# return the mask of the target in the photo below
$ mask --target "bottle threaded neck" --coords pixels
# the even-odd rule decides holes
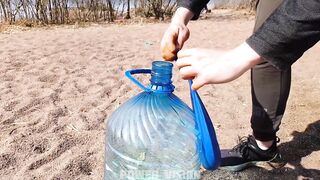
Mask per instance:
[[[161,61],[155,61],[152,63],[151,78],[150,80],[152,88],[153,89],[161,90],[162,89],[166,91],[173,91],[174,87],[172,84],[171,77],[172,79],[172,72],[173,64],[169,62]]]
[[[152,63],[151,78],[150,80],[152,85],[168,85],[172,83],[171,79],[172,77],[172,70],[173,64],[168,62],[162,61],[155,61]]]

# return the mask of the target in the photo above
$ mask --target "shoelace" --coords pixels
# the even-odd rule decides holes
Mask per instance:
[[[249,146],[249,138],[255,138],[250,135],[249,136],[239,137],[238,138],[238,144],[234,147],[232,148],[230,152],[239,152],[243,158],[248,158],[249,154],[249,150],[248,152]],[[277,135],[274,142],[279,143],[280,141],[280,139]]]
[[[248,144],[250,136],[245,136],[240,138],[239,136],[239,138],[238,142],[239,141],[237,145],[231,149],[231,152],[240,152],[240,153],[245,159],[248,155],[247,151],[248,147]]]

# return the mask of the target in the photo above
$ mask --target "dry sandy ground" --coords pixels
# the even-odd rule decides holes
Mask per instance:
[[[0,179],[102,179],[103,175],[105,119],[121,104],[141,90],[124,77],[124,71],[128,69],[150,67],[152,61],[160,58],[159,41],[168,24],[152,24],[91,26],[87,28],[57,28],[49,30],[35,29],[31,31],[8,34],[0,34]],[[305,177],[320,178],[320,66],[320,45],[318,44],[305,54],[301,60],[293,66],[293,83],[287,110],[279,134],[281,141],[280,147],[288,164],[285,168],[268,172],[256,169],[252,169],[239,173],[229,173],[221,170],[203,173],[203,179],[293,179]],[[235,145],[239,136],[247,135],[251,132],[249,122],[251,105],[249,79],[248,73],[230,84],[218,85],[210,85],[201,89],[200,93],[215,124],[221,148],[229,148]],[[190,47],[234,47],[250,35],[253,24],[253,17],[239,17],[229,14],[190,23],[191,38],[185,46]],[[179,76],[175,68],[174,83],[177,87],[175,93],[189,104],[189,94],[186,81],[179,80]],[[148,77],[139,77],[146,82]]]

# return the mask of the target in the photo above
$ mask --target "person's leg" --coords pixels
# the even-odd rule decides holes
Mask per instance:
[[[276,136],[276,131],[278,131],[281,120],[284,113],[286,104],[288,97],[290,89],[291,77],[291,69],[281,71],[277,69],[270,64],[266,62],[252,68],[251,73],[251,85],[252,103],[252,107],[251,126],[253,130],[253,134],[260,148],[265,149],[269,148],[272,144]],[[284,0],[260,0],[257,9],[256,20],[254,28],[254,31],[258,30],[262,25],[263,23],[282,2]]]
[[[252,103],[253,107],[252,109],[251,126],[253,130],[253,135],[241,140],[240,143],[231,150],[221,152],[222,157],[221,168],[233,171],[239,171],[251,166],[263,167],[267,169],[279,168],[285,164],[277,161],[281,159],[277,146],[276,132],[279,128],[280,122],[285,110],[286,102],[290,91],[291,73],[291,68],[284,71],[280,71],[267,62],[258,65],[251,70],[251,83]],[[256,21],[254,31],[258,29],[272,12],[281,4],[282,0],[260,0],[257,9]]]
[[[282,2],[284,0],[259,0],[257,6],[257,10],[255,19],[255,23],[253,31],[255,32],[257,29],[261,27],[264,22],[273,12]]]
[[[274,67],[268,63],[264,63],[258,65],[252,69],[251,74],[251,83],[252,103],[252,107],[251,126],[253,130],[253,135],[258,142],[261,149],[261,142],[266,142],[265,145],[268,149],[268,142],[272,141],[269,146],[271,146],[272,142],[276,137],[276,133],[279,129],[280,123],[286,108],[286,104],[288,97],[290,89],[291,79],[291,69],[283,70],[279,70]]]
[[[222,169],[233,171],[240,171],[251,166],[261,167],[267,169],[272,169],[282,167],[285,163],[281,160],[281,156],[277,147],[277,143],[276,132],[278,131],[281,120],[284,113],[290,89],[291,77],[291,69],[280,71],[268,63],[258,64],[251,72],[252,96],[253,104],[251,122],[251,126],[253,130],[253,135],[241,140],[240,143],[231,150],[221,151],[222,160],[221,165]]]

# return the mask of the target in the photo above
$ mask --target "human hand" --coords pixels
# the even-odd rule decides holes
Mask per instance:
[[[176,59],[176,55],[178,51],[182,48],[185,41],[189,38],[189,33],[190,35],[188,28],[183,24],[178,24],[172,23],[174,24],[171,24],[165,33],[162,39],[161,44],[161,50],[162,56],[164,59],[168,61],[172,61]]]
[[[230,50],[220,50],[198,49],[200,48],[182,50],[178,52],[178,59],[176,64],[180,70],[180,73],[183,79],[194,79],[192,87],[195,91],[196,90],[207,84],[216,84],[229,82],[239,77],[246,71],[255,65],[262,62],[259,55],[245,43],[234,49]]]
[[[176,55],[178,51],[182,48],[185,42],[189,37],[190,33],[189,30],[186,25],[187,25],[188,21],[192,18],[193,14],[191,11],[185,8],[178,8],[175,14],[169,27],[163,36],[161,43],[161,53],[163,58],[168,61],[172,61],[176,59],[177,57]]]

